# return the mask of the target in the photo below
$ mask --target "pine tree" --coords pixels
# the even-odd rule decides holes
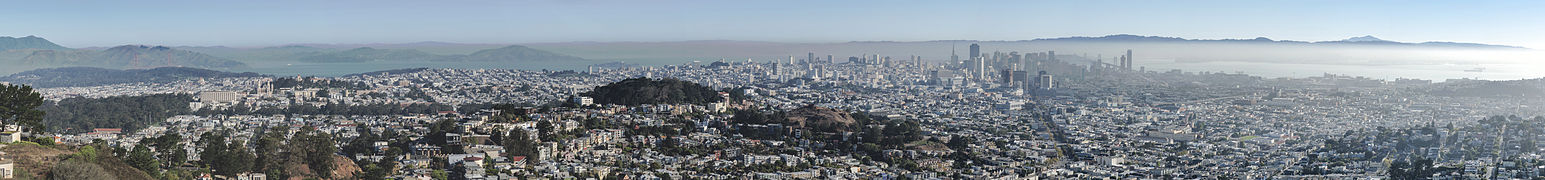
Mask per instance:
[[[36,109],[39,106],[43,105],[43,99],[39,93],[33,91],[32,87],[25,85],[4,85],[0,87],[0,123],[9,124],[16,124],[22,126],[24,131],[41,131],[45,129],[42,123],[44,112]]]

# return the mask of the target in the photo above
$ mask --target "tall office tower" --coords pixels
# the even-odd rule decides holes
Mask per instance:
[[[977,60],[979,56],[980,57],[981,57],[980,46],[974,43],[969,46],[969,55],[971,60]]]
[[[787,64],[795,64],[795,57],[793,56],[788,56],[788,60]]]
[[[1132,57],[1128,56],[1124,56],[1123,58],[1124,68],[1127,70],[1132,70],[1133,66],[1132,65]]]
[[[878,54],[876,54],[872,56],[871,60],[871,64],[879,64],[883,63],[882,60]]]
[[[1116,58],[1117,64],[1116,69],[1125,70],[1130,70],[1126,68],[1126,57],[1123,55]]]
[[[974,66],[977,77],[978,81],[985,80],[988,76],[989,72],[986,71],[986,68],[985,57],[978,56],[975,61],[974,63],[975,67]]]
[[[1124,65],[1127,70],[1131,70],[1132,69],[1134,57],[1133,56],[1132,50],[1128,49],[1126,52],[1126,55],[1123,57],[1125,58]]]
[[[1049,61],[1056,61],[1056,56],[1055,51],[1048,51],[1047,54],[1048,57],[1047,57]]]
[[[1050,89],[1054,88],[1052,80],[1053,80],[1053,76],[1045,71],[1041,71],[1037,74],[1039,74],[1038,84],[1038,88],[1045,89]]]
[[[1017,70],[1012,72],[1012,76],[1013,82],[1017,87],[1024,88],[1031,85],[1031,82],[1035,80],[1034,79],[1030,78],[1027,71],[1019,70]]]
[[[1017,65],[1019,66],[1017,67],[1023,67],[1022,56],[1016,51],[1011,51],[1008,56],[1008,64]],[[1018,70],[1017,68],[1014,70]]]
[[[771,62],[771,69],[769,70],[773,71],[771,73],[772,75],[775,79],[780,77],[781,75],[781,70],[779,64],[776,62]]]
[[[1001,71],[998,71],[998,83],[1004,83],[1004,85],[1007,85],[1007,83],[1014,83],[1014,71],[1009,71],[1009,69],[1001,69]]]
[[[828,63],[835,63],[835,59],[832,59],[835,57],[832,55],[828,55],[825,62]]]
[[[816,61],[815,56],[813,52],[811,52],[807,54],[806,64],[807,63],[811,63],[815,61]]]

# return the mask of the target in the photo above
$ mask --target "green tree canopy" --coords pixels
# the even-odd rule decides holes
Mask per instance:
[[[42,122],[45,112],[35,109],[43,104],[43,99],[39,92],[34,92],[30,86],[24,85],[4,85],[0,87],[0,121],[7,125],[12,124],[16,124],[22,126],[24,131],[36,131],[45,129]]]

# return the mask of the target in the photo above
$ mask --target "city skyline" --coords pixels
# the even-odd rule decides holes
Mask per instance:
[[[182,46],[223,46],[246,47],[309,43],[339,44],[437,42],[476,43],[524,43],[594,41],[663,41],[730,40],[814,43],[860,41],[997,40],[1024,40],[1042,38],[1128,34],[1206,39],[1245,39],[1257,37],[1303,41],[1331,41],[1367,35],[1403,42],[1466,42],[1544,48],[1545,37],[1530,36],[1531,32],[1545,31],[1545,25],[1530,23],[1545,19],[1540,2],[1497,1],[1479,2],[1405,3],[1381,1],[1333,2],[1314,1],[1292,2],[1229,2],[1207,1],[1173,2],[1115,1],[1075,2],[919,2],[909,3],[845,2],[761,2],[741,3],[684,1],[640,2],[591,1],[577,2],[538,1],[443,3],[421,2],[253,2],[219,3],[169,1],[143,2],[26,2],[0,13],[8,18],[0,23],[31,25],[0,30],[0,36],[41,36],[68,47],[101,47],[131,44]]]
[[[566,1],[544,0],[426,2],[391,0],[216,2],[182,0],[15,2],[1,9],[0,54],[0,92],[0,179],[391,179],[408,180],[637,179],[1545,179],[1545,60],[1545,26],[1545,1],[1141,1],[1137,0],[913,2],[855,1]]]

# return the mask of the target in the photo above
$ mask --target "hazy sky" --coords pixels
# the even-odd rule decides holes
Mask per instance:
[[[1403,42],[1444,41],[1471,42],[1545,48],[1545,1],[1135,1],[1064,1],[1042,2],[1006,1],[675,1],[660,0],[628,1],[567,0],[457,1],[206,1],[149,0],[145,1],[38,1],[8,2],[0,8],[0,36],[38,35],[68,47],[111,46],[121,44],[263,46],[297,43],[395,43],[429,41],[473,43],[512,43],[586,41],[744,40],[789,42],[900,41],[959,39],[990,40],[1015,40],[1071,36],[1100,36],[1112,34],[1131,34],[1210,39],[1267,37],[1275,39],[1325,41],[1367,35]]]

